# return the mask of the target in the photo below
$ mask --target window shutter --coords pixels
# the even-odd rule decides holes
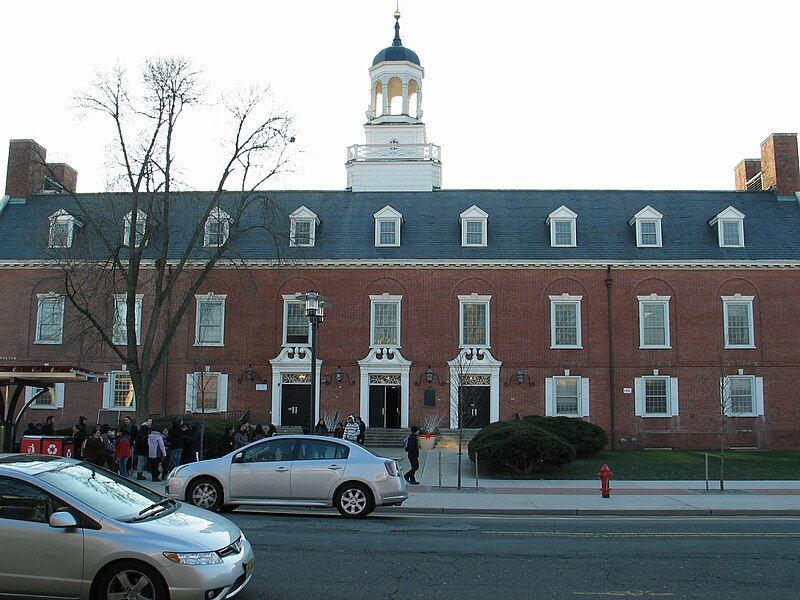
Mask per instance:
[[[56,383],[54,387],[55,391],[55,398],[56,408],[63,408],[64,404],[65,383]]]
[[[635,416],[644,416],[645,412],[645,380],[642,378],[635,378],[635,384],[634,388],[635,392]]]
[[[671,403],[671,416],[677,416],[679,411],[678,396],[678,377],[670,377],[671,391],[670,397]]]
[[[111,404],[111,399],[112,387],[114,375],[110,373],[108,375],[108,379],[103,385],[103,408],[110,408]]]
[[[546,378],[545,383],[545,416],[555,416],[554,382],[553,378]]]
[[[720,377],[720,384],[718,400],[721,404],[726,417],[733,417],[732,408],[730,404],[730,395],[729,390],[730,382],[727,377]]]
[[[194,412],[194,373],[188,373],[186,377],[186,412]]]
[[[763,382],[763,377],[755,377],[755,407],[757,416],[763,416],[764,414]]]
[[[581,384],[582,388],[581,393],[581,406],[580,408],[581,412],[581,416],[585,417],[589,416],[590,409],[589,394],[589,378],[581,378]]]
[[[227,410],[228,379],[228,375],[222,373],[218,375],[218,412],[226,412]]]

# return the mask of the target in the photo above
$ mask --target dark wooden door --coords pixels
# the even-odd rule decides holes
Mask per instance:
[[[369,427],[374,427],[383,428],[385,425],[385,386],[373,385],[370,388],[369,423]]]
[[[281,424],[285,426],[295,426],[310,425],[310,420],[312,408],[311,401],[311,386],[299,384],[283,384],[281,387]]]
[[[467,386],[461,387],[464,424],[464,428],[481,428],[489,424],[490,420],[490,387]]]
[[[385,427],[388,428],[399,429],[401,421],[401,405],[400,401],[401,395],[401,388],[398,386],[386,387],[385,396],[386,394],[385,411]]]

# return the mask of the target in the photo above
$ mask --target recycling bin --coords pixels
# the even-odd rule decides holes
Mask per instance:
[[[52,456],[63,456],[65,438],[61,436],[42,436],[41,443],[41,448],[39,453]]]

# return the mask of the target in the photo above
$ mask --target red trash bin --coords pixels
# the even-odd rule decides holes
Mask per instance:
[[[65,437],[63,445],[63,452],[62,456],[70,458],[74,458],[74,439],[71,437]]]
[[[22,437],[20,444],[20,452],[27,454],[41,454],[42,436],[36,436],[26,435]]]
[[[43,454],[53,456],[63,456],[64,442],[65,438],[60,436],[42,436],[40,455]]]

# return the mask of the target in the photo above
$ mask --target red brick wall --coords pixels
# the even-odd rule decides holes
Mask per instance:
[[[251,363],[267,383],[272,381],[269,360],[278,354],[282,339],[283,295],[317,288],[333,303],[319,332],[319,354],[326,375],[339,365],[356,382],[359,376],[358,362],[369,353],[370,294],[402,294],[402,355],[411,360],[410,423],[419,422],[428,409],[422,407],[423,386],[413,385],[429,366],[447,382],[449,361],[458,353],[458,294],[491,294],[491,354],[501,362],[500,418],[544,413],[544,379],[570,370],[571,374],[590,378],[590,420],[611,431],[606,272],[601,268],[568,270],[548,269],[354,269],[217,271],[202,290],[227,295],[225,345],[222,349],[194,347],[194,302],[179,330],[169,354],[166,412],[174,415],[184,409],[186,373],[209,367],[229,374],[229,410],[251,409],[255,422],[271,421],[271,392],[256,392],[252,383],[237,384],[236,378]],[[800,324],[794,315],[799,281],[795,270],[656,270],[630,269],[613,271],[613,330],[615,354],[615,438],[638,438],[638,446],[713,447],[718,443],[719,417],[718,386],[720,373],[734,374],[739,370],[764,378],[765,417],[729,419],[730,444],[774,448],[800,448],[800,408],[795,398],[796,376],[800,362]],[[0,362],[80,364],[84,368],[103,371],[122,366],[106,347],[78,352],[70,341],[61,346],[35,345],[36,293],[58,290],[54,274],[41,270],[4,270],[0,298]],[[680,378],[680,416],[663,419],[635,417],[633,394],[623,394],[623,388],[634,388],[634,378],[653,372]],[[565,293],[582,295],[582,350],[550,350],[550,295]],[[724,350],[721,295],[754,295],[755,350]],[[638,295],[670,295],[671,350],[639,350]],[[92,420],[101,404],[102,385],[85,384],[67,387],[65,409],[57,417],[61,423],[73,422],[82,413]],[[321,385],[321,410],[359,411],[359,385]],[[151,410],[160,412],[164,403],[161,376],[153,388]],[[437,391],[437,411],[446,410],[449,388],[434,385]],[[516,383],[515,372],[522,369],[535,385]],[[65,338],[70,339],[69,306]],[[147,293],[144,289],[144,314],[148,311]]]
[[[800,191],[800,173],[798,163],[798,147],[796,134],[776,134],[769,136],[761,145],[761,162],[763,173],[762,179],[763,189],[769,189],[774,186],[778,195],[792,196],[796,191]]]

